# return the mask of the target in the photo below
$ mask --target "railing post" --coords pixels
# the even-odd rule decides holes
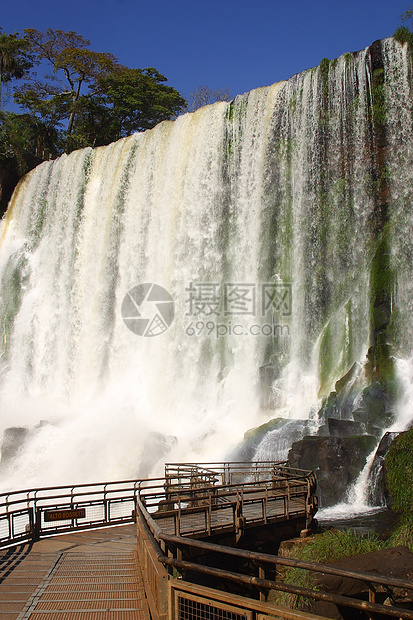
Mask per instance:
[[[265,489],[264,509],[264,523],[267,524],[268,505],[268,486],[266,486]]]
[[[40,539],[41,531],[41,517],[42,513],[41,509],[37,508],[36,509],[34,515],[35,516],[34,521],[33,536],[31,540],[36,541]]]
[[[258,576],[259,578],[264,580],[266,577],[266,575],[264,567],[260,564],[258,567]],[[260,588],[259,591],[259,600],[262,601],[266,601],[267,597],[266,596],[265,591]]]
[[[208,491],[208,497],[207,516],[207,530],[209,537],[211,534],[211,515],[212,517],[211,493],[209,489]]]

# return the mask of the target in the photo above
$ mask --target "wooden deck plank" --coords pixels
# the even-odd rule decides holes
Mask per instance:
[[[68,534],[39,541],[31,546],[25,545],[9,549],[3,552],[0,559],[0,617],[40,620],[44,617],[50,620],[69,620],[75,617],[88,619],[97,618],[124,620],[150,620],[141,576],[136,555],[136,531],[133,525],[98,530],[72,535]]]

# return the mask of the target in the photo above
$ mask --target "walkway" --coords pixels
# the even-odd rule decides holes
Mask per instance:
[[[0,620],[104,620],[150,620],[141,576],[136,557],[136,525],[126,525],[57,536],[43,539],[31,545],[27,544],[0,551]]]

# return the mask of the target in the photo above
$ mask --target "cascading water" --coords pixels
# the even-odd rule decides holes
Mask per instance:
[[[0,253],[2,349],[1,400],[1,428],[24,426],[30,430],[12,462],[1,467],[2,488],[148,475],[164,460],[209,460],[225,458],[249,428],[278,416],[312,421],[322,398],[356,361],[363,364],[372,338],[372,265],[386,229],[397,278],[397,357],[409,359],[412,347],[406,326],[412,318],[412,247],[399,228],[412,231],[411,173],[410,59],[407,50],[391,38],[354,55],[348,54],[280,83],[239,96],[231,103],[220,102],[102,148],[81,150],[39,166],[20,182],[2,224]],[[129,291],[138,285],[155,283],[167,291],[174,303],[174,312],[158,335],[133,333],[122,319],[122,302]],[[129,302],[144,320],[167,301],[156,296]],[[387,152],[377,138],[381,96],[386,102]],[[272,375],[264,386],[258,369],[270,367]],[[392,206],[386,222],[381,216],[384,201]],[[385,65],[375,70],[375,53]],[[377,70],[384,71],[384,78],[377,83]]]

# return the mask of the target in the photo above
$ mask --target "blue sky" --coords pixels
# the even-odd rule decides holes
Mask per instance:
[[[155,67],[168,78],[168,84],[176,88],[184,96],[201,84],[214,88],[229,88],[233,96],[237,94],[287,78],[295,73],[317,65],[323,57],[334,58],[345,52],[362,49],[377,39],[390,36],[401,22],[400,15],[412,5],[408,0],[348,0],[340,3],[322,0],[303,1],[253,0],[72,0],[65,2],[58,0],[13,0],[9,3],[4,0],[0,12],[0,25],[5,33],[22,32],[24,28],[73,30],[91,40],[91,50],[113,53],[121,63],[133,68]]]

